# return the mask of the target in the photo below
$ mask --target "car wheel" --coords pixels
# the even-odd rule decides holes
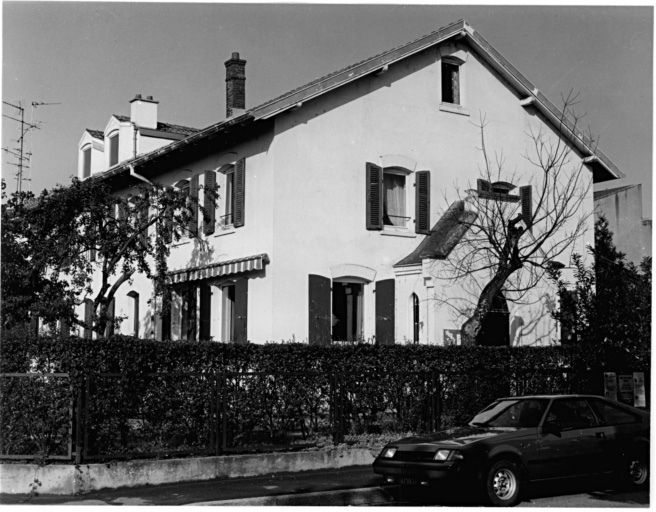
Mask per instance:
[[[487,473],[486,484],[486,495],[491,504],[495,506],[515,506],[521,501],[522,481],[521,474],[519,468],[515,463],[505,460],[501,460],[492,465]]]
[[[636,450],[630,453],[625,462],[625,475],[627,483],[632,487],[641,487],[647,484],[649,476],[649,464],[648,460],[647,449],[643,452]]]

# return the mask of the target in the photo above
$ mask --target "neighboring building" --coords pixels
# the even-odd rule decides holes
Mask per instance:
[[[617,249],[626,254],[626,260],[634,262],[637,266],[645,256],[652,256],[652,220],[642,218],[642,184],[637,184],[596,191],[594,193],[595,219],[602,215],[608,220],[609,229],[613,232],[613,239]]]
[[[465,190],[477,182],[481,162],[479,129],[475,126],[481,112],[487,117],[487,147],[503,150],[509,169],[521,169],[517,183],[491,184],[505,189],[528,183],[531,176],[523,157],[532,141],[525,136],[527,127],[544,128],[555,140],[561,113],[466,22],[461,21],[412,42],[319,79],[254,108],[245,109],[245,63],[236,52],[226,63],[227,118],[200,131],[157,123],[156,101],[134,98],[131,119],[113,116],[102,134],[87,130],[80,145],[80,177],[100,172],[118,193],[126,193],[146,179],[189,189],[195,195],[204,183],[219,184],[221,198],[211,221],[200,225],[198,238],[183,239],[172,247],[169,266],[174,289],[171,314],[160,319],[150,282],[140,274],[117,292],[115,314],[129,317],[120,327],[123,332],[144,337],[258,342],[292,340],[314,343],[362,339],[383,343],[457,343],[463,318],[453,318],[433,300],[443,286],[433,278],[431,267],[447,255],[462,234],[450,215],[458,209],[455,184]],[[524,305],[502,304],[507,309],[504,338],[515,344],[547,344],[557,337],[557,327],[549,314],[555,291],[544,282]],[[583,138],[576,138],[574,150],[596,183],[623,176],[601,151],[591,149]],[[589,234],[571,249],[580,253],[593,240],[591,214]],[[584,201],[586,212],[593,213],[592,187]],[[85,148],[92,148],[88,165]],[[111,140],[117,133],[118,149]]]

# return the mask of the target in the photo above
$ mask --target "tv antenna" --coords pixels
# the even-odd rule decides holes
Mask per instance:
[[[34,123],[34,109],[39,106],[46,105],[59,105],[60,103],[31,102],[32,109],[31,122],[25,122],[25,109],[19,101],[17,105],[3,100],[3,103],[17,110],[20,118],[2,114],[6,118],[20,123],[20,135],[16,142],[20,145],[16,148],[11,149],[7,148],[2,148],[4,151],[17,159],[17,163],[13,162],[6,162],[19,168],[16,175],[17,187],[17,192],[21,193],[23,180],[31,182],[31,170],[30,160],[32,155],[32,151],[25,151],[25,139],[27,134],[33,130],[40,129],[39,122]],[[30,171],[29,177],[25,177],[25,170]]]

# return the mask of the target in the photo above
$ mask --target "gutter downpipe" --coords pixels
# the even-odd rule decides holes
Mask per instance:
[[[129,168],[130,176],[137,178],[147,183],[152,186],[154,186],[154,184],[149,180],[143,176],[135,172],[133,164],[129,164]]]

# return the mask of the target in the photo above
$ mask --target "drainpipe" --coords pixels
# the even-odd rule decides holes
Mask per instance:
[[[154,186],[154,184],[149,180],[143,176],[135,172],[133,164],[129,164],[130,177],[131,176],[137,178],[147,183],[152,186]]]

